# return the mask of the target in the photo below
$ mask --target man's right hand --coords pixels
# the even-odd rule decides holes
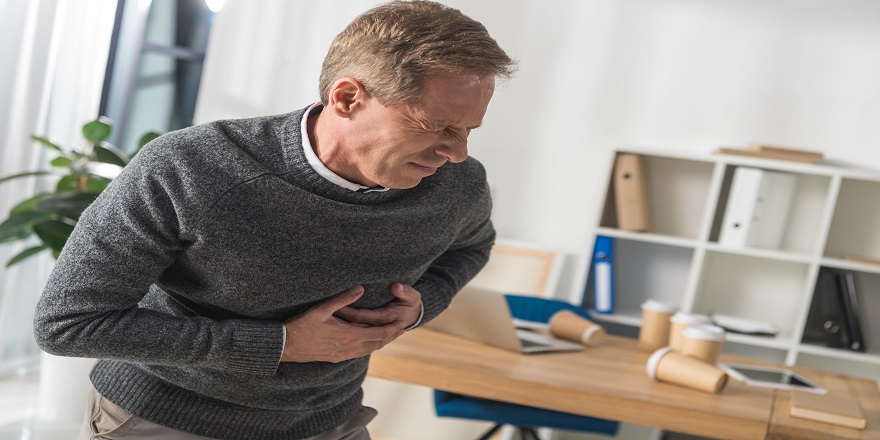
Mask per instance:
[[[301,315],[291,318],[285,322],[286,332],[286,340],[281,362],[308,362],[321,361],[334,363],[365,356],[381,348],[401,335],[405,329],[405,322],[395,321],[385,325],[367,326],[362,324],[350,323],[334,316],[335,312],[355,302],[364,292],[363,286],[357,285],[316,305]]]

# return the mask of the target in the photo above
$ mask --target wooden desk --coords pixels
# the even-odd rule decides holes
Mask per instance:
[[[654,382],[646,375],[645,366],[649,353],[638,351],[635,340],[611,336],[602,346],[589,348],[582,352],[522,355],[427,329],[419,329],[406,334],[373,355],[369,371],[370,376],[496,400],[655,427],[699,436],[744,439],[809,439],[813,438],[880,439],[880,392],[874,382],[798,367],[792,368],[835,393],[845,392],[859,398],[868,420],[868,428],[862,431],[794,418],[789,415],[790,392],[751,387],[732,381],[718,396],[673,385]],[[747,362],[744,358],[723,357],[723,359]]]

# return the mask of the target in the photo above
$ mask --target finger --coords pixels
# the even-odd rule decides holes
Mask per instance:
[[[355,285],[345,291],[331,297],[317,305],[314,310],[321,312],[329,316],[331,316],[339,310],[348,306],[358,300],[364,292],[364,289],[362,285]]]
[[[402,334],[405,328],[404,323],[399,319],[388,324],[369,327],[361,329],[361,335],[365,342],[389,342]]]
[[[420,301],[420,293],[415,289],[412,286],[398,282],[391,285],[391,293],[397,298],[407,303],[416,304]]]
[[[357,309],[350,307],[345,307],[334,312],[334,316],[338,317],[352,323],[375,325],[382,325],[387,324],[397,319],[396,314],[391,310],[384,307],[377,309]]]

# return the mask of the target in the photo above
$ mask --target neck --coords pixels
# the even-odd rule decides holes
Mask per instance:
[[[373,186],[373,182],[365,182],[358,172],[346,146],[347,139],[343,135],[343,130],[338,126],[341,122],[335,119],[324,110],[316,115],[309,116],[307,123],[307,132],[314,151],[320,161],[330,170],[346,180],[366,186]]]

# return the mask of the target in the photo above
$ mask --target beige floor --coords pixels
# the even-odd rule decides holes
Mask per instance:
[[[492,425],[488,423],[449,418],[439,418],[434,415],[432,389],[370,378],[364,384],[365,396],[364,403],[377,409],[379,414],[368,427],[374,440],[465,440],[476,439]],[[36,420],[38,382],[34,376],[24,376],[0,381],[0,440],[63,440],[75,438],[79,430],[79,422],[49,422]],[[620,434],[614,440],[650,440],[656,438],[651,429],[623,424]],[[559,432],[547,437],[547,440],[592,440],[611,439],[606,436],[592,436],[583,434]],[[495,435],[494,440],[503,440],[504,435]]]

